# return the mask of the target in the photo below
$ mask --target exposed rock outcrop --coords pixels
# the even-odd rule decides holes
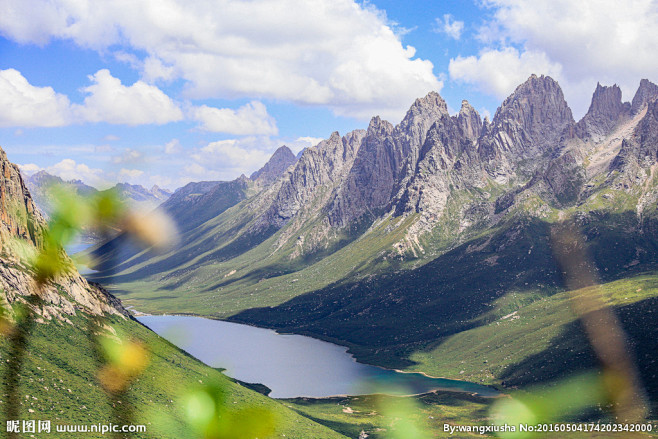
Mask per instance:
[[[641,79],[639,87],[632,101],[631,106],[631,113],[634,115],[640,112],[649,102],[658,98],[658,85],[654,84],[647,79]]]
[[[297,158],[287,146],[283,145],[276,150],[266,164],[262,168],[255,172],[250,177],[250,179],[262,185],[266,185],[271,183],[281,177],[286,170],[297,161]]]
[[[321,199],[314,201],[315,209],[321,209],[327,202],[332,191],[345,180],[353,164],[358,151],[367,133],[363,130],[356,130],[342,137],[335,131],[330,138],[321,142],[317,146],[306,148],[297,163],[284,177],[284,181],[275,196],[270,206],[256,225],[264,230],[272,226],[279,228],[285,224],[303,207],[318,195],[315,191],[322,190]]]
[[[18,302],[27,303],[26,297],[39,294],[43,301],[43,305],[34,311],[41,316],[43,321],[55,318],[67,322],[66,315],[73,315],[78,310],[90,314],[128,314],[117,299],[99,287],[91,285],[77,272],[71,261],[67,259],[70,271],[38,289],[30,270],[19,249],[21,245],[38,249],[43,245],[43,238],[47,226],[25,185],[17,166],[9,162],[4,151],[0,147],[0,171],[2,175],[0,182],[0,243],[2,247],[0,255],[0,302],[7,304]]]
[[[598,82],[592,98],[591,103],[587,113],[576,125],[576,135],[582,139],[586,140],[590,138],[596,142],[600,141],[607,135],[620,123],[624,120],[630,118],[631,107],[631,103],[622,103],[622,95],[621,90],[616,84],[612,86],[601,86]]]

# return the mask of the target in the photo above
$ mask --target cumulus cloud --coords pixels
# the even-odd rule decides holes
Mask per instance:
[[[115,164],[133,163],[140,162],[144,160],[144,156],[142,152],[138,150],[130,148],[126,148],[121,154],[112,158],[112,162]]]
[[[415,57],[415,48],[404,45],[382,12],[353,0],[316,0],[312,2],[300,2],[296,0],[255,0],[247,2],[235,0],[189,3],[182,0],[117,2],[110,0],[79,0],[75,2],[56,1],[45,3],[35,0],[8,0],[8,13],[0,15],[0,33],[19,42],[43,44],[54,38],[71,40],[80,46],[102,50],[118,45],[130,52],[149,54],[142,67],[144,80],[183,78],[187,84],[186,91],[189,98],[221,98],[254,97],[286,100],[303,104],[328,106],[338,114],[367,118],[377,111],[381,116],[393,119],[401,117],[414,99],[443,86],[433,72],[432,62]]]
[[[104,176],[104,173],[102,169],[92,168],[85,164],[79,163],[72,159],[63,159],[63,160],[45,169],[50,174],[58,176],[66,181],[71,180],[81,180],[86,183],[97,188],[102,188],[110,186]]]
[[[561,65],[550,61],[544,52],[527,51],[521,52],[511,46],[500,50],[489,49],[482,52],[479,56],[459,57],[451,59],[449,66],[450,77],[454,80],[474,85],[485,93],[492,94],[501,99],[509,95],[521,83],[526,80],[533,73],[545,74],[558,78],[561,74]]]
[[[182,147],[179,140],[177,139],[172,139],[171,141],[167,142],[164,146],[164,150],[165,154],[171,155],[172,154],[176,154],[182,152]]]
[[[5,127],[11,126],[34,127],[50,127],[63,126],[71,123],[70,101],[67,97],[54,91],[52,87],[39,87],[31,85],[25,77],[18,71],[14,69],[0,70],[0,126]]]
[[[253,170],[257,167],[261,166],[269,159],[271,152],[256,148],[251,145],[256,139],[229,139],[209,143],[191,156],[197,164],[210,165],[220,165],[223,167],[235,170],[240,170],[240,173],[246,173]]]
[[[124,182],[133,182],[137,178],[143,175],[144,171],[136,169],[131,169],[121,168],[117,176],[119,181]]]
[[[617,83],[621,86],[625,99],[630,100],[641,78],[658,79],[658,59],[655,55],[658,44],[658,4],[650,0],[632,0],[621,2],[610,0],[583,0],[575,2],[567,0],[540,0],[529,2],[522,0],[485,0],[484,5],[492,10],[493,18],[482,26],[479,37],[489,48],[482,51],[478,57],[457,58],[451,61],[451,78],[477,84],[482,90],[494,84],[493,92],[497,95],[501,94],[503,79],[489,80],[485,75],[500,76],[508,74],[518,67],[524,68],[524,76],[530,66],[537,69],[532,73],[556,75],[575,114],[582,114],[586,109],[597,81],[608,84]],[[481,73],[469,73],[465,70],[469,67],[486,67],[492,70]],[[512,47],[519,52],[515,57]]]
[[[103,69],[88,77],[94,83],[84,88],[84,92],[88,94],[82,106],[76,108],[83,120],[94,122],[105,122],[113,124],[137,125],[148,124],[162,124],[183,120],[183,114],[179,107],[163,92],[158,88],[141,81],[136,82],[130,86],[123,85],[119,79],[112,76],[108,69]]]
[[[18,164],[18,166],[21,172],[25,175],[32,175],[42,170],[43,169],[39,166],[35,164],[31,163],[27,164]]]
[[[451,14],[444,14],[443,18],[442,20],[438,18],[436,20],[437,27],[436,30],[446,34],[455,40],[459,40],[463,31],[464,27],[464,22],[455,20]]]
[[[204,105],[191,108],[189,117],[200,122],[200,128],[207,131],[228,133],[238,135],[275,135],[279,133],[274,118],[268,114],[265,105],[257,101],[253,101],[235,110],[228,108],[224,108],[220,109]]]
[[[45,127],[67,126],[75,123],[94,122],[105,122],[113,124],[137,125],[148,124],[162,124],[183,119],[183,114],[179,107],[164,93],[156,87],[139,81],[130,86],[124,86],[119,79],[113,77],[105,68],[88,77],[94,83],[82,89],[87,95],[83,104],[72,104],[67,96],[57,93],[50,87],[38,87],[30,84],[20,72],[14,69],[0,70],[0,126]]]
[[[82,104],[72,104],[67,96],[57,93],[50,87],[38,87],[31,85],[19,71],[12,69],[0,70],[0,126],[49,127],[70,125],[76,123],[101,122],[126,125],[163,124],[183,120],[184,115],[178,104],[157,87],[139,80],[130,86],[124,85],[105,68],[88,77],[92,84],[82,89],[87,95]],[[278,131],[275,119],[268,113],[264,104],[258,101],[253,101],[235,110],[228,108],[216,108],[204,105],[200,106],[189,106],[187,118],[200,123],[199,127],[207,131],[243,135],[276,135]],[[109,135],[103,139],[109,141],[117,141],[120,137]]]

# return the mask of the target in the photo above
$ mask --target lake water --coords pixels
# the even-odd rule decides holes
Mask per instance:
[[[75,254],[83,251],[95,244],[93,243],[81,241],[77,240],[64,247],[67,254],[73,258],[76,263],[78,270],[81,274],[89,274],[95,271],[82,264],[81,264]]]
[[[283,335],[271,330],[234,323],[189,316],[142,316],[137,319],[157,333],[210,366],[226,368],[226,375],[242,381],[264,384],[272,390],[270,396],[274,398],[309,397],[324,397],[338,395],[354,395],[374,393],[417,394],[439,389],[475,393],[484,396],[495,396],[499,394],[495,389],[469,382],[432,378],[414,373],[402,373],[356,362],[344,347],[312,338],[298,335]]]

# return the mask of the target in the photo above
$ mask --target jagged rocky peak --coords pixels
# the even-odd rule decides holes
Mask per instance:
[[[410,120],[420,115],[428,116],[432,114],[447,115],[448,113],[447,105],[443,98],[436,91],[430,91],[425,97],[416,99],[405,116],[404,120]]]
[[[658,86],[647,79],[641,79],[639,87],[632,101],[631,108],[631,114],[635,115],[641,111],[647,103],[657,98],[658,98]]]
[[[535,149],[544,150],[554,147],[566,125],[574,122],[571,110],[566,102],[564,95],[557,81],[548,76],[538,76],[533,74],[527,81],[517,87],[513,94],[506,99],[496,112],[492,122],[492,131],[505,131],[518,144],[526,134]],[[526,133],[519,133],[518,128],[522,129]]]
[[[309,201],[317,195],[317,189],[327,185],[339,184],[344,181],[354,162],[356,156],[366,135],[366,130],[354,130],[343,137],[337,132],[333,132],[329,138],[320,142],[317,146],[306,148],[301,156],[292,169],[288,178],[284,179],[270,206],[255,224],[254,230],[261,230],[272,226],[281,227],[291,218]],[[379,120],[373,123],[373,130],[377,130],[376,126],[389,124],[379,118],[373,118]],[[327,200],[318,201],[318,205],[323,205]],[[325,198],[330,195],[327,191]]]
[[[156,198],[162,199],[164,200],[169,198],[172,194],[172,192],[166,189],[162,188],[161,188],[157,185],[153,185],[150,191]]]
[[[9,161],[4,150],[0,147],[0,245],[3,251],[6,250],[5,246],[11,237],[22,237],[37,246],[41,244],[44,220],[34,203],[26,187],[18,167]]]
[[[392,134],[394,128],[392,124],[389,122],[380,118],[379,116],[376,116],[371,119],[367,131],[367,137],[374,136],[379,137],[388,136]]]
[[[403,147],[405,154],[418,149],[424,143],[426,133],[433,123],[445,116],[448,116],[448,111],[447,104],[437,92],[433,91],[422,98],[416,99],[406,114],[404,118],[396,128],[398,137],[405,136],[408,138],[406,143]]]
[[[469,104],[467,100],[463,100],[459,114],[457,116],[457,121],[463,133],[466,138],[473,141],[478,139],[482,133],[483,123],[477,111]]]
[[[290,149],[285,144],[276,150],[266,164],[262,168],[255,172],[250,177],[251,180],[259,182],[263,184],[268,184],[278,179],[286,170],[298,160]]]
[[[596,141],[600,140],[607,135],[618,125],[620,121],[629,116],[631,109],[631,103],[622,103],[622,93],[620,88],[616,84],[612,86],[603,86],[598,82],[596,88],[593,94],[589,109],[585,116],[580,120],[576,126],[576,132],[578,136],[585,139],[590,138]]]
[[[617,84],[610,86],[602,86],[598,81],[594,92],[588,113],[593,114],[603,114],[615,118],[624,110],[625,105],[622,101],[622,94],[621,90]]]

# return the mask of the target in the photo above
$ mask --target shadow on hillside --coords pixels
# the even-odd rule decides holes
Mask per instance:
[[[546,383],[556,380],[574,372],[592,370],[600,366],[579,320],[565,326],[563,333],[552,340],[546,349],[508,368],[500,376],[505,386],[517,386],[521,387],[534,384]],[[658,296],[627,305],[613,308],[627,337],[629,353],[635,357],[637,366],[643,385],[650,397],[654,410],[658,407],[658,361],[656,357],[658,350],[658,326],[655,321],[658,314]]]
[[[242,226],[236,227],[219,236],[204,241],[190,249],[179,247],[176,251],[168,253],[163,259],[157,260],[159,256],[155,250],[149,250],[126,262],[114,266],[111,262],[111,256],[104,256],[105,265],[101,266],[102,271],[92,274],[88,278],[101,283],[124,283],[138,281],[159,273],[175,270],[161,279],[163,283],[170,282],[161,288],[168,290],[173,290],[185,284],[188,280],[186,276],[191,270],[187,268],[177,268],[197,258],[201,254],[208,253],[198,263],[220,262],[234,258],[265,241],[275,233],[276,229],[272,228],[258,233],[244,233],[222,247],[213,251],[219,242],[228,242],[229,238],[237,234]],[[117,255],[118,260],[122,260],[122,252],[130,252],[131,244],[124,239],[110,242],[101,247],[97,251]],[[155,262],[144,266],[130,273],[122,274],[116,274],[154,258],[156,258]],[[184,235],[182,241],[188,240],[190,236]]]
[[[549,295],[564,289],[562,274],[554,259],[550,241],[550,223],[531,218],[518,218],[497,229],[493,234],[472,240],[414,270],[334,285],[296,297],[278,306],[246,310],[232,317],[232,321],[274,328],[282,331],[300,333],[346,344],[361,360],[372,361],[392,367],[410,366],[409,355],[433,342],[462,331],[486,324],[502,316],[494,312],[497,300],[511,292],[526,293],[539,297]],[[634,211],[621,214],[593,213],[578,220],[597,271],[592,276],[607,282],[645,271],[655,270],[658,265],[658,229],[652,221],[640,228]]]

